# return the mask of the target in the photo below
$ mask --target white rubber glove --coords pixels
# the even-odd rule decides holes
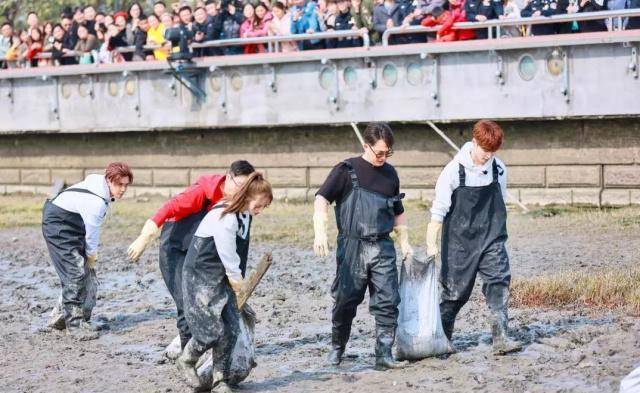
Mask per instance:
[[[440,252],[440,239],[442,228],[442,222],[432,221],[427,225],[426,239],[427,255],[432,255],[437,256]]]
[[[398,242],[400,246],[401,252],[403,259],[407,259],[414,252],[409,242],[408,225],[399,225],[394,227],[394,231],[396,235]]]
[[[314,251],[315,255],[323,257],[328,255],[329,251],[327,233],[328,213],[324,212],[315,212],[313,218],[315,239],[314,237]]]
[[[159,236],[160,232],[160,228],[151,220],[147,220],[144,225],[139,236],[129,247],[127,251],[128,257],[130,259],[133,261],[137,261],[144,251],[150,242]]]

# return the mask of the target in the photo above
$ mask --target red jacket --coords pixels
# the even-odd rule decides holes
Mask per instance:
[[[465,8],[465,1],[461,1],[458,6],[451,6],[451,10],[454,16],[454,23],[461,22],[468,22],[466,15]],[[464,30],[456,30],[457,34],[457,40],[466,40],[475,39],[475,34],[474,30],[470,29]]]
[[[464,2],[461,2],[458,6],[450,5],[450,10],[445,10],[438,18],[434,18],[431,14],[422,20],[421,25],[426,27],[435,26],[441,26],[437,33],[438,37],[438,41],[443,41],[443,37],[450,36],[452,37],[449,39],[445,39],[446,41],[467,40],[475,38],[475,34],[473,30],[455,30],[452,28],[455,23],[467,21],[464,6]]]
[[[167,202],[155,213],[151,219],[159,228],[166,221],[178,221],[198,212],[201,211],[206,201],[209,201],[208,209],[211,209],[223,196],[222,191],[226,176],[213,174],[214,175],[203,175],[195,183]]]

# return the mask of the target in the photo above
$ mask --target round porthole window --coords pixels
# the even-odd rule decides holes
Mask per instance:
[[[131,96],[135,94],[136,88],[134,80],[128,79],[125,82],[125,90],[127,95]]]
[[[85,81],[81,81],[78,85],[78,92],[81,97],[87,97],[89,94],[89,84]]]
[[[395,65],[391,64],[387,64],[383,67],[382,74],[382,78],[386,86],[393,86],[396,84],[398,77],[398,73],[397,68]]]
[[[108,94],[114,97],[118,96],[119,92],[119,85],[117,81],[109,81],[108,84]]]
[[[60,86],[60,93],[63,98],[66,99],[70,98],[71,94],[71,86],[67,83],[61,83]]]
[[[330,89],[331,86],[334,81],[335,76],[334,69],[331,67],[325,67],[320,71],[319,78],[319,82],[322,88],[326,90]]]
[[[411,85],[416,86],[422,84],[423,76],[422,68],[419,64],[415,63],[410,63],[407,67],[407,80]]]
[[[535,77],[536,71],[536,64],[533,58],[529,55],[523,55],[520,59],[518,63],[518,72],[521,78],[526,81],[531,81]]]
[[[210,87],[212,91],[217,92],[221,91],[222,87],[222,77],[219,75],[212,75],[209,79],[209,81]]]
[[[238,73],[233,73],[231,76],[231,81],[230,79],[232,89],[235,91],[239,91],[242,89],[243,83],[242,76]]]
[[[553,50],[549,55],[546,62],[547,70],[551,75],[556,76],[560,75],[564,70],[564,60],[562,55],[559,50]]]
[[[357,73],[354,67],[349,66],[345,68],[343,75],[344,81],[346,85],[351,87],[355,86],[357,79]]]

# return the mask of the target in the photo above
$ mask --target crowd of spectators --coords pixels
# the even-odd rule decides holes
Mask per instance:
[[[180,27],[189,31],[190,42],[200,43],[213,40],[284,35],[333,31],[356,30],[369,35],[372,44],[379,43],[382,34],[389,28],[416,25],[437,27],[437,34],[407,34],[394,36],[394,44],[432,41],[443,42],[487,37],[487,29],[457,30],[451,27],[457,22],[554,15],[627,8],[640,8],[640,0],[277,0],[210,0],[196,1],[193,7],[182,2],[169,5],[159,0],[147,11],[140,3],[134,3],[127,9],[111,13],[99,12],[92,6],[64,10],[57,22],[42,22],[36,12],[28,12],[25,29],[15,30],[11,22],[2,23],[0,34],[0,67],[5,68],[152,60],[165,60],[176,48],[164,38],[165,29]],[[605,19],[579,22],[548,24],[505,28],[501,30],[501,35],[516,36],[527,34],[537,35],[615,30],[619,24],[609,24]],[[361,46],[361,39],[351,37],[284,42],[274,47],[280,52],[289,52],[303,50]],[[264,43],[238,46],[198,48],[193,50],[193,56],[208,56],[259,53],[267,51]],[[630,18],[623,23],[623,28],[640,28],[640,18]]]

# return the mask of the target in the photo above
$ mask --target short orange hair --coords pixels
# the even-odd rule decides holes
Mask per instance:
[[[473,128],[473,137],[482,149],[488,152],[495,152],[501,147],[503,140],[504,134],[501,128],[496,122],[488,120],[481,120],[476,122]]]
[[[128,177],[130,183],[133,183],[133,176],[132,172],[130,168],[126,163],[118,162],[113,162],[108,165],[105,171],[105,176],[107,180],[113,182],[121,178]]]

